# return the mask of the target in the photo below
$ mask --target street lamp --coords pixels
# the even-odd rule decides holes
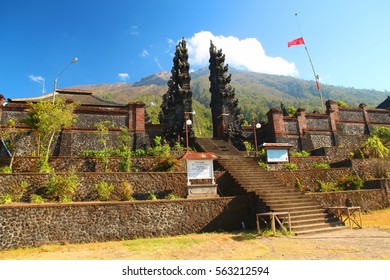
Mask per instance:
[[[54,85],[52,101],[54,105],[55,99],[56,88],[57,86],[57,81],[59,78],[65,71],[70,65],[78,61],[78,58],[76,57],[74,57],[71,61],[57,76],[54,80]]]
[[[257,120],[258,119],[254,118],[252,120],[253,125],[253,129],[255,149],[255,156],[256,158],[258,153],[257,136],[256,129],[257,129],[261,128],[261,124],[257,122]]]
[[[185,124],[186,140],[186,150],[188,153],[189,147],[188,130],[188,126],[192,125],[192,121],[193,120],[189,119],[189,114],[195,115],[195,111],[191,111],[193,112],[184,112],[185,116]]]

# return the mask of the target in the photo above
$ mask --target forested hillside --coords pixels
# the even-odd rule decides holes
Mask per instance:
[[[314,82],[299,79],[292,77],[265,74],[229,69],[232,76],[232,84],[236,93],[242,113],[248,122],[255,116],[260,120],[266,120],[265,114],[273,107],[279,107],[282,102],[286,107],[291,106],[295,108],[305,108],[308,112],[316,110],[321,111],[320,99]],[[161,98],[167,89],[166,83],[171,75],[165,71],[142,78],[138,83],[125,83],[75,86],[92,90],[96,96],[112,101],[123,103],[140,100],[145,102],[149,114],[153,123],[158,123],[158,114],[160,110]],[[193,93],[193,106],[196,113],[194,123],[197,136],[211,136],[211,113],[209,107],[210,100],[209,83],[209,69],[202,69],[191,73],[191,86]],[[373,90],[359,89],[328,85],[322,84],[321,89],[324,101],[330,99],[347,103],[350,107],[357,107],[360,103],[364,103],[371,107],[375,107],[383,101],[389,93]]]

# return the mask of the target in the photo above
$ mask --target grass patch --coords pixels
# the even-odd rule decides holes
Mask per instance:
[[[377,227],[381,228],[390,229],[390,208],[386,208],[388,209],[373,211],[368,213],[362,214],[362,218],[363,228],[368,227]]]

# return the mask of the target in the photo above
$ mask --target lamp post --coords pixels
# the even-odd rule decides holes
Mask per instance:
[[[255,156],[256,158],[258,153],[257,136],[256,129],[257,129],[261,128],[261,124],[257,122],[257,119],[255,118],[252,119],[253,129],[254,138],[255,150]]]
[[[186,140],[186,152],[188,152],[189,148],[188,130],[188,126],[192,125],[192,121],[189,117],[189,114],[195,115],[195,111],[191,111],[193,112],[184,112],[185,116],[185,124]]]
[[[76,57],[74,57],[71,61],[57,76],[54,80],[54,85],[52,101],[54,105],[55,101],[55,95],[57,86],[57,82],[59,78],[65,71],[70,65],[78,61],[78,58]]]

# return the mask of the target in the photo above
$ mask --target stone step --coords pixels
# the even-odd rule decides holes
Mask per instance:
[[[329,227],[313,229],[305,230],[304,229],[300,230],[294,230],[294,233],[297,235],[302,235],[317,234],[322,233],[335,231],[348,229],[350,227],[342,226],[329,226]]]
[[[310,218],[299,220],[297,220],[294,216],[294,219],[291,219],[291,222],[292,226],[297,226],[310,224],[314,224],[319,222],[324,223],[338,223],[341,225],[342,225],[341,221],[335,218],[324,217]]]
[[[274,203],[268,201],[267,204],[268,207],[274,208],[286,206],[296,207],[305,206],[317,206],[318,208],[318,204],[312,201],[302,201],[296,202],[286,201],[282,202]]]
[[[271,209],[276,212],[290,212],[290,214],[291,214],[298,211],[305,210],[309,211],[314,210],[318,210],[318,209],[323,211],[323,210],[319,205],[301,206],[285,205],[281,205],[283,206],[270,206]]]
[[[296,225],[291,227],[294,232],[298,232],[314,230],[318,230],[331,227],[343,226],[343,225],[339,223],[335,223],[320,222],[316,223],[301,225]]]
[[[290,216],[295,219],[296,216],[306,215],[308,216],[314,214],[324,214],[328,213],[323,209],[320,208],[316,209],[301,209],[299,210],[283,211],[280,212],[290,212]]]

